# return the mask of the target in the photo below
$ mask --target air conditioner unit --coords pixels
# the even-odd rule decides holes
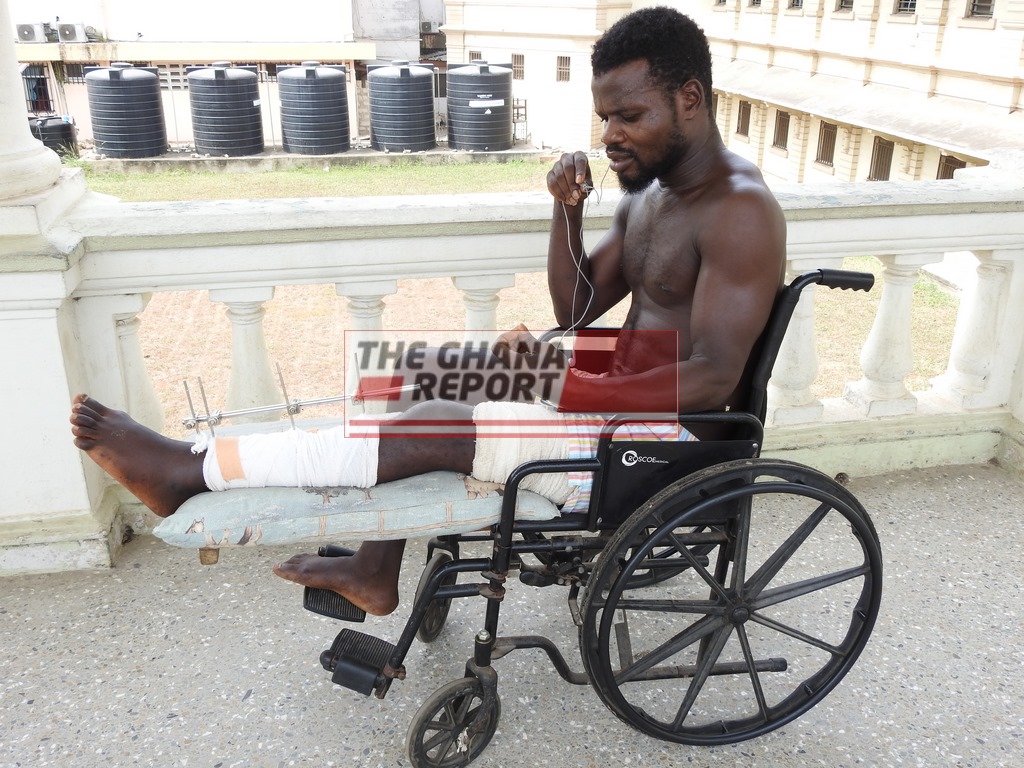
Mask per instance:
[[[37,24],[16,24],[18,41],[23,43],[30,42],[46,42],[46,38],[44,26],[41,22]]]
[[[433,34],[439,32],[439,23],[430,21],[423,21],[420,26],[421,30],[421,33],[429,34]]]
[[[60,23],[58,26],[58,33],[60,42],[69,43],[87,42],[87,36],[84,24],[68,23]]]

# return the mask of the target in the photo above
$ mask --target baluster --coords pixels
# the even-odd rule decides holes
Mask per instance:
[[[257,288],[220,289],[210,290],[210,300],[227,305],[226,314],[232,324],[232,362],[225,410],[245,409],[283,402],[283,396],[268,354],[263,326],[265,312],[264,303],[274,297],[274,287]],[[277,420],[281,417],[280,413],[269,412],[235,417],[231,420],[235,423]],[[212,409],[216,404],[210,403]]]
[[[994,252],[988,251],[975,252],[978,262],[974,282],[966,287],[954,333],[949,364],[945,373],[935,379],[932,384],[937,393],[965,409],[975,409],[1005,405],[1010,399],[1013,374],[1024,333],[1024,308],[1019,301],[1010,301],[1010,296],[1020,296],[1024,275],[1019,271],[1015,274],[1011,264],[1021,258],[1021,249]]]
[[[492,342],[497,323],[496,310],[500,301],[498,294],[501,289],[515,286],[515,275],[478,275],[474,276],[453,277],[453,282],[462,295],[462,299],[466,309],[465,340],[473,342]]]
[[[359,383],[359,371],[354,357],[361,341],[380,341],[383,328],[382,316],[385,307],[384,298],[395,293],[397,289],[397,281],[375,281],[373,282],[346,284],[336,284],[336,294],[348,298],[348,307],[351,318],[352,329],[345,334],[346,353],[345,368],[345,379],[346,393],[355,393]],[[382,401],[372,401],[368,403],[348,403],[347,415],[356,415],[366,412],[383,412],[387,404]],[[391,371],[364,371],[363,374],[378,375],[388,375]]]
[[[882,273],[882,291],[877,314],[861,354],[862,379],[847,386],[844,397],[868,416],[888,416],[914,413],[918,401],[906,388],[905,379],[913,369],[913,358],[911,332],[911,317],[913,290],[922,265],[941,261],[943,253],[888,255],[879,257],[885,267]]]
[[[816,286],[809,286],[802,291],[779,352],[768,388],[769,408],[766,416],[769,422],[777,425],[806,423],[820,421],[823,413],[823,403],[812,395],[811,388],[818,374],[818,362],[814,318],[814,299]],[[843,259],[801,259],[788,262],[786,278],[787,283],[812,268],[841,268]]]
[[[111,407],[125,410],[142,424],[159,431],[164,426],[164,414],[145,364],[138,335],[140,322],[138,317],[150,300],[152,294],[132,294],[128,295],[85,297],[77,301],[76,312],[81,330],[81,337],[88,340],[83,359],[85,370],[85,382],[88,393]]]

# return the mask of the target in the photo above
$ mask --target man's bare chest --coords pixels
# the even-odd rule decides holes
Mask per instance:
[[[693,293],[699,269],[700,259],[697,247],[697,239],[688,221],[683,217],[660,218],[653,216],[643,216],[629,221],[623,244],[623,269],[625,279],[633,290],[641,290],[656,301],[670,304],[689,300]]]

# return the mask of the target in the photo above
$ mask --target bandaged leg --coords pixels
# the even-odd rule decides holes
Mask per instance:
[[[343,426],[311,432],[298,430],[238,436],[210,438],[204,434],[192,449],[197,454],[206,451],[203,464],[204,481],[209,489],[217,491],[238,488],[267,487],[370,487],[376,484],[379,439],[376,435],[363,437],[347,437]]]
[[[504,483],[513,469],[526,461],[564,459],[568,456],[568,434],[562,418],[546,406],[532,403],[487,402],[476,405],[473,414],[477,437],[472,476],[484,481]],[[536,473],[526,477],[519,487],[538,493],[557,504],[564,503],[570,492],[565,473]]]

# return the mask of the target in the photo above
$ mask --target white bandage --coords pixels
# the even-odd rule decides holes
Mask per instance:
[[[513,469],[526,461],[568,458],[568,432],[561,416],[547,406],[529,403],[483,402],[474,407],[473,415],[477,436],[472,475],[477,479],[504,484]],[[565,473],[536,473],[526,477],[519,487],[533,491],[559,504],[565,503],[570,491]]]
[[[271,487],[370,487],[376,484],[379,439],[376,435],[364,437],[347,437],[343,426],[316,431],[298,430],[207,439],[198,442],[192,451],[199,454],[205,449],[203,472],[206,486],[214,491],[236,488]]]

